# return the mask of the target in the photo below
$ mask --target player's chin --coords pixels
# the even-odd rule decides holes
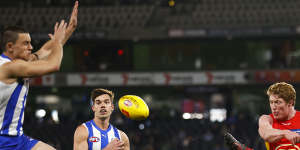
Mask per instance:
[[[27,54],[27,55],[23,57],[23,60],[28,61],[30,60],[31,56],[31,54]]]
[[[103,120],[105,120],[109,118],[109,116],[98,116],[98,119]]]
[[[106,114],[99,114],[98,117],[101,118],[108,118],[110,116],[107,112]]]
[[[278,115],[273,117],[277,120],[283,120],[283,117],[281,117]]]
[[[23,57],[22,60],[27,61],[31,60],[30,59],[30,57]]]

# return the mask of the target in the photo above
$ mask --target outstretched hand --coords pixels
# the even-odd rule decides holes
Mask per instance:
[[[76,29],[77,25],[77,21],[78,9],[78,1],[76,1],[73,8],[69,22],[69,24],[67,28],[68,31],[72,31],[72,32]]]
[[[76,1],[73,8],[70,18],[70,19],[65,32],[65,36],[62,42],[62,44],[65,44],[66,42],[75,30],[77,26],[77,21],[78,23],[77,19],[78,13],[78,1]],[[52,34],[48,34],[51,39],[53,38],[53,35]]]
[[[65,37],[67,25],[64,20],[60,20],[62,21],[60,23],[56,22],[54,29],[54,33],[55,34],[51,35],[52,39],[57,41],[62,44],[63,44],[63,41]]]
[[[48,35],[52,40],[56,40],[63,45],[65,44],[75,30],[77,26],[78,5],[78,1],[75,2],[70,18],[69,23],[70,24],[65,23],[65,21],[61,21],[59,25],[57,21],[54,28],[54,33],[52,34],[48,34]],[[30,57],[32,57],[31,60],[33,61],[35,60],[47,58],[51,52],[51,50],[49,47],[50,44],[45,44],[42,48],[33,55]]]

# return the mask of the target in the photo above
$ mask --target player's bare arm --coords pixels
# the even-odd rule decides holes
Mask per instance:
[[[118,130],[120,131],[121,139],[124,143],[124,150],[130,150],[130,144],[128,136],[122,131]]]
[[[262,115],[259,119],[259,128],[258,130],[261,137],[266,141],[271,143],[277,141],[282,138],[284,137],[284,136],[281,130],[275,129],[272,128],[272,122],[273,122],[271,117],[268,115]]]
[[[77,26],[77,22],[78,10],[78,1],[76,1],[73,8],[70,18],[68,26],[66,30],[65,39],[64,37],[63,44],[67,43],[66,42],[70,37],[75,30]]]
[[[78,1],[76,1],[73,8],[68,25],[66,29],[65,36],[62,42],[62,44],[63,46],[70,37],[76,29],[77,28],[77,24],[78,8]],[[41,49],[34,53],[32,56],[33,59],[31,60],[45,59],[51,52],[51,47],[50,49],[49,44],[45,44],[45,45],[41,47]],[[52,33],[51,35],[50,33],[49,36],[52,40],[53,36]]]
[[[83,125],[79,125],[81,126],[78,126],[74,134],[74,140],[73,149],[76,150],[88,150],[88,142],[87,144],[88,134],[87,130]]]
[[[44,60],[32,61],[26,61],[19,59],[14,60],[11,62],[3,64],[0,68],[2,75],[0,76],[0,80],[4,82],[8,82],[6,81],[9,80],[21,77],[22,78],[38,76],[46,74],[57,71],[59,70],[62,58],[63,53],[62,50],[62,40],[63,40],[65,36],[65,32],[67,24],[66,24],[63,19],[60,23],[60,24],[56,23],[54,32],[53,39],[50,40],[48,44],[50,43],[52,49],[50,54],[48,58]]]
[[[54,42],[53,41],[52,39],[53,35],[50,40],[45,43],[39,50],[31,55],[30,61],[34,61],[38,60],[45,59],[49,56],[52,51]]]
[[[262,115],[259,120],[259,128],[258,130],[261,137],[267,142],[272,143],[277,141],[283,138],[285,138],[291,142],[293,144],[298,143],[300,139],[300,135],[299,134],[288,130],[284,130],[274,129],[272,126],[272,118],[268,115]]]

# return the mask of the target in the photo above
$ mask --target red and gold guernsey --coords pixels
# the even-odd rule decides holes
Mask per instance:
[[[285,121],[277,121],[271,113],[270,115],[273,120],[273,125],[271,126],[275,129],[288,130],[298,133],[300,133],[300,112],[298,111],[297,110],[295,115],[292,119]],[[292,145],[287,139],[283,138],[277,142],[271,143],[266,142],[266,146],[267,150],[300,150],[300,143],[295,144],[297,145]]]

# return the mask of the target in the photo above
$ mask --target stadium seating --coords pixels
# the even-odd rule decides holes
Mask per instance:
[[[117,29],[121,30],[133,28],[138,28],[146,30],[147,27],[166,28],[223,28],[264,27],[283,26],[297,26],[300,22],[300,12],[298,9],[300,5],[300,2],[295,0],[282,1],[278,0],[273,1],[267,0],[204,0],[199,2],[187,3],[179,3],[172,8],[154,4],[146,5],[114,5],[103,7],[105,6],[83,6],[80,8],[79,21],[79,29],[94,31],[97,30],[113,31]],[[49,31],[53,25],[55,21],[67,17],[70,12],[70,8],[65,6],[63,7],[16,7],[0,8],[0,25],[5,26],[12,24],[17,24],[24,25],[34,31]],[[38,22],[42,25],[33,25],[32,22]]]

